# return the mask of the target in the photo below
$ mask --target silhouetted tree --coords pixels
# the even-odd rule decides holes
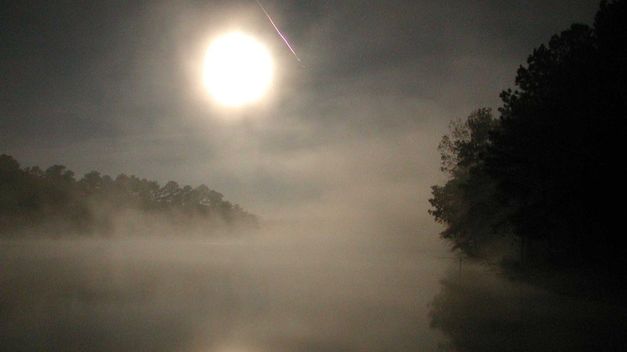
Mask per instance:
[[[527,65],[520,68],[516,78],[516,89],[503,92],[500,125],[492,136],[492,143],[486,156],[487,171],[498,183],[504,205],[512,209],[509,219],[516,233],[525,238],[547,240],[552,261],[562,264],[600,264],[612,270],[625,266],[625,249],[620,245],[622,238],[622,207],[615,204],[616,200],[623,201],[625,194],[624,136],[626,132],[627,72],[627,37],[626,33],[627,13],[625,1],[602,2],[593,28],[583,25],[574,25],[534,51],[527,61]]]
[[[109,176],[92,170],[77,181],[72,171],[61,165],[54,165],[43,171],[37,166],[21,169],[19,163],[13,157],[2,154],[0,158],[0,235],[22,233],[50,235],[72,233],[88,234],[93,233],[107,234],[114,230],[114,221],[120,212],[131,209],[136,216],[148,215],[160,218],[162,222],[178,228],[180,233],[190,230],[196,233],[203,232],[210,233],[217,224],[215,220],[234,225],[256,226],[256,218],[238,206],[234,206],[223,199],[223,195],[203,185],[196,188],[189,186],[181,187],[172,180],[161,188],[157,182],[139,178],[133,175],[120,174],[114,180]]]
[[[506,208],[502,207],[496,194],[497,190],[493,181],[485,172],[483,160],[489,144],[489,134],[496,126],[497,122],[489,109],[480,109],[472,113],[465,121],[454,121],[451,125],[450,135],[445,135],[439,145],[442,163],[441,170],[449,174],[450,180],[443,186],[432,186],[433,198],[429,200],[433,208],[429,212],[439,222],[447,226],[440,236],[452,241],[455,249],[459,249],[470,256],[478,256],[488,244],[493,242],[507,232],[507,225],[505,219]]]
[[[18,162],[13,157],[3,154],[0,157],[0,218],[4,218],[3,223],[6,223],[8,217],[15,214],[15,212],[19,211],[20,205],[24,196],[25,188],[25,183],[23,177],[23,173]]]

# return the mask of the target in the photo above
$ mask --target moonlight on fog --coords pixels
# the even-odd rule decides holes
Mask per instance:
[[[203,79],[205,86],[213,100],[222,106],[236,108],[255,103],[262,99],[272,84],[274,67],[272,57],[269,50],[260,42],[250,35],[240,32],[232,32],[220,36],[211,43],[205,55]]]

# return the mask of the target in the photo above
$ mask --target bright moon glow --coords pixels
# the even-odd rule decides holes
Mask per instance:
[[[265,46],[251,36],[238,32],[232,32],[219,37],[211,43],[207,51],[204,63],[204,83],[213,99],[224,106],[231,107],[240,107],[260,100],[268,90],[272,82],[274,68],[271,54]]]

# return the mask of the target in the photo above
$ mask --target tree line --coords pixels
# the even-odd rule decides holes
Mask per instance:
[[[519,243],[521,261],[541,262],[561,268],[594,267],[600,272],[624,274],[627,270],[627,250],[622,244],[625,235],[624,214],[626,165],[624,161],[627,109],[627,1],[602,1],[592,26],[577,24],[551,38],[549,42],[536,48],[517,72],[514,88],[501,92],[502,105],[496,113],[486,108],[477,109],[464,120],[453,122],[449,134],[443,137],[439,146],[442,169],[448,176],[446,184],[433,186],[430,212],[436,220],[446,226],[441,236],[451,241],[453,247],[470,256],[486,256],[495,244],[509,241]]]
[[[257,226],[257,218],[240,207],[225,200],[223,195],[203,185],[194,188],[188,185],[182,187],[172,180],[162,186],[157,182],[122,173],[115,178],[92,171],[77,179],[72,171],[61,165],[54,165],[44,170],[37,166],[23,167],[11,156],[2,153],[0,157],[0,235],[7,236],[36,235],[56,236],[69,234],[112,235],[119,233],[166,231],[173,236],[191,233],[205,235],[236,228],[252,228]]]

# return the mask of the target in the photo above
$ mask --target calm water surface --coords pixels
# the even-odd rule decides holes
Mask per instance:
[[[440,289],[439,281],[446,265],[440,257],[400,246],[379,246],[325,245],[315,241],[294,242],[245,240],[237,241],[151,240],[34,240],[30,241],[5,241],[0,244],[0,348],[4,351],[213,351],[217,352],[316,351],[433,351],[446,338],[438,331],[430,328],[429,304]]]

